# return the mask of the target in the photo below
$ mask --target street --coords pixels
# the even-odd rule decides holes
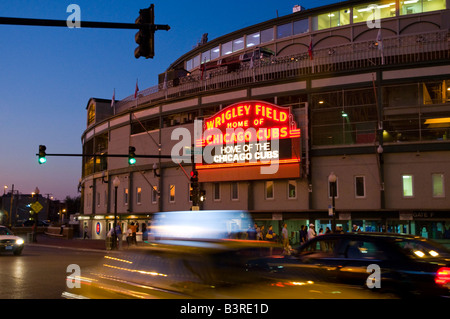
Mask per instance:
[[[33,246],[26,246],[21,256],[16,256],[4,253],[0,254],[0,276],[1,280],[0,299],[59,299],[65,288],[66,283],[67,267],[71,264],[76,264],[80,266],[82,275],[84,269],[97,265],[103,257],[106,252],[87,251],[68,249],[64,249],[53,247]]]

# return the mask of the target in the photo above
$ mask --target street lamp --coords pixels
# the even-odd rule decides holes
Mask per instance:
[[[113,181],[113,185],[115,190],[114,201],[114,213],[113,236],[112,249],[117,249],[117,236],[116,232],[117,218],[117,191],[120,184],[120,179],[116,176]]]
[[[335,204],[336,184],[337,178],[333,171],[331,172],[328,178],[329,183],[331,187],[332,205],[332,218],[333,216],[332,223],[332,232],[335,232],[336,230],[336,215]]]

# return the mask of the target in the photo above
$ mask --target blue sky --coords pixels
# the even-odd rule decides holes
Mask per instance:
[[[0,186],[14,187],[21,193],[29,195],[37,186],[42,194],[51,194],[57,199],[78,196],[77,187],[81,174],[81,157],[48,157],[46,165],[39,165],[37,159],[38,145],[43,144],[47,146],[47,153],[81,153],[81,136],[86,127],[86,104],[91,97],[110,99],[115,88],[117,100],[133,94],[137,78],[141,90],[157,84],[157,77],[176,59],[193,48],[204,33],[208,33],[210,40],[234,31],[275,17],[290,14],[295,4],[310,8],[336,2],[329,0],[318,1],[274,0],[217,2],[202,0],[178,1],[166,0],[162,1],[86,0],[1,0],[0,5],[0,16],[63,20],[68,19],[67,7],[71,4],[80,5],[82,21],[96,21],[134,23],[140,9],[149,7],[151,3],[155,3],[155,24],[170,24],[171,31],[158,31],[155,37],[156,47],[154,59],[134,59],[134,50],[137,46],[134,41],[135,30],[81,29],[0,25],[0,143],[2,154],[0,162]]]

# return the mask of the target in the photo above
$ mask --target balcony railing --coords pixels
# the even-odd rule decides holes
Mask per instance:
[[[312,60],[307,52],[295,55],[262,59],[251,62],[242,62],[237,70],[228,73],[225,66],[214,70],[187,76],[176,81],[171,81],[148,88],[139,92],[138,102],[134,98],[134,94],[127,97],[116,104],[116,111],[120,112],[139,104],[172,98],[195,95],[202,92],[208,92],[221,89],[234,88],[249,84],[269,82],[282,79],[297,78],[307,75],[328,72],[334,72],[385,65],[396,65],[431,61],[450,60],[450,34],[448,30],[384,38],[380,43],[375,40],[346,44],[314,50]]]

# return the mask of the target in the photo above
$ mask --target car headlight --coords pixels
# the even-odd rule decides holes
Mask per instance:
[[[22,239],[18,239],[17,241],[16,239],[16,244],[20,245],[24,244],[24,240]]]

